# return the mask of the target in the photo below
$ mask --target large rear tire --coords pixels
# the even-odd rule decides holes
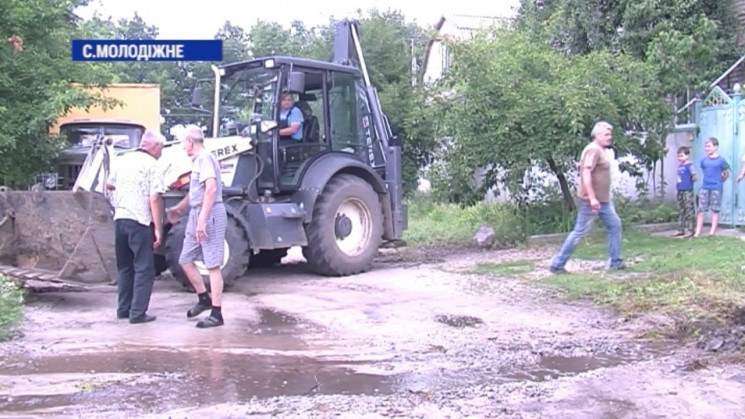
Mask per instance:
[[[221,268],[225,288],[233,287],[235,281],[245,274],[249,263],[250,255],[248,241],[244,230],[238,221],[228,213],[227,220],[227,225],[224,244],[225,248],[225,258]],[[174,276],[184,287],[192,289],[190,282],[184,273],[178,261],[183,245],[186,226],[186,219],[182,219],[179,223],[173,226],[169,231],[166,243],[166,259],[169,269]],[[201,260],[194,263],[202,275],[206,288],[210,289],[208,273]]]
[[[383,227],[383,216],[379,197],[370,184],[358,177],[347,174],[340,174],[331,179],[316,202],[311,223],[306,228],[309,245],[303,248],[303,253],[311,268],[319,274],[331,276],[340,276],[356,274],[370,269],[374,258],[382,241]]]

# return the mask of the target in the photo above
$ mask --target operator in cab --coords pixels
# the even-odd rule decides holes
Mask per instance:
[[[293,94],[286,92],[281,95],[281,106],[279,126],[280,130],[279,131],[280,140],[286,140],[298,142],[302,141],[302,133],[303,115],[300,109],[294,105]]]

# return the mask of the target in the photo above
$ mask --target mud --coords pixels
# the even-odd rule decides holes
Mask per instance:
[[[385,250],[371,272],[346,278],[324,278],[308,273],[298,252],[291,252],[279,268],[250,271],[224,298],[225,327],[202,330],[184,315],[195,299],[174,281],[157,281],[149,312],[159,317],[154,323],[135,325],[115,318],[115,287],[102,285],[85,292],[35,294],[29,303],[19,339],[0,344],[0,416],[9,417],[391,417],[718,417],[741,417],[745,404],[745,369],[741,364],[725,363],[694,344],[671,340],[641,340],[650,319],[621,319],[591,304],[562,302],[551,291],[509,279],[489,278],[471,273],[478,263],[531,258],[540,266],[550,250],[472,251],[440,249],[429,253]],[[535,281],[545,275],[538,267]]]

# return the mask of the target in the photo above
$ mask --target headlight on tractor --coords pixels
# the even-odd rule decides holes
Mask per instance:
[[[169,187],[170,190],[179,190],[188,185],[189,185],[190,181],[190,172],[182,175],[176,180],[178,181],[173,182]]]

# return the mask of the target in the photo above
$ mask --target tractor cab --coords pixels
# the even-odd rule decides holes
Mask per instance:
[[[360,70],[350,66],[304,59],[277,56],[230,64],[219,68],[219,106],[213,108],[214,98],[204,101],[201,96],[201,88],[195,90],[193,104],[203,109],[217,109],[212,130],[219,137],[241,136],[254,143],[255,152],[261,164],[256,186],[258,195],[289,193],[300,188],[305,171],[315,161],[328,153],[340,153],[358,160],[362,165],[385,172],[383,145],[377,139],[372,124],[373,118]],[[281,119],[281,97],[289,93],[294,100],[289,111],[302,114],[301,138],[289,138],[279,133],[287,123]],[[233,177],[237,182],[241,177]]]

